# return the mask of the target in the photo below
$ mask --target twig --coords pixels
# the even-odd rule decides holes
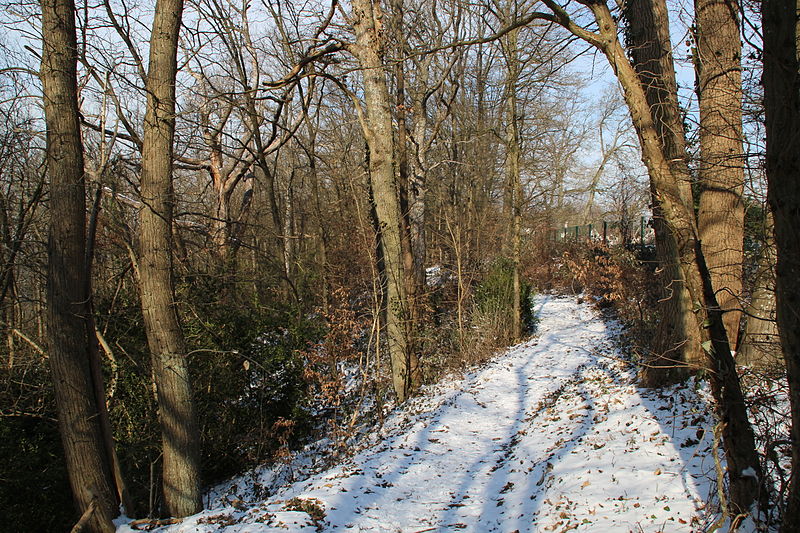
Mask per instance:
[[[96,499],[92,499],[91,503],[89,505],[85,511],[84,511],[79,520],[73,527],[69,533],[78,533],[82,532],[87,525],[92,516],[96,509]]]
[[[95,331],[96,337],[99,343],[107,357],[108,358],[112,373],[112,377],[107,390],[107,398],[106,402],[107,406],[114,397],[116,391],[118,379],[118,371],[119,367],[118,362],[110,346],[104,336],[96,326]]]
[[[714,426],[714,439],[712,449],[712,456],[714,461],[717,478],[717,486],[718,496],[720,500],[721,514],[720,518],[709,528],[709,532],[715,531],[723,526],[728,517],[728,509],[724,486],[725,478],[724,472],[718,452],[723,427],[725,423],[721,422]]]
[[[42,348],[35,342],[18,329],[13,327],[12,332],[25,341],[36,351],[45,359],[47,358],[47,354],[43,348]]]
[[[170,518],[166,519],[141,519],[130,522],[129,526],[135,530],[150,530],[156,527],[180,523],[182,519],[174,518]]]

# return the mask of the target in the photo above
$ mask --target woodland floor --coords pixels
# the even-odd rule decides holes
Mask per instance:
[[[315,472],[301,464],[285,467],[298,480],[279,485],[274,470],[255,471],[216,489],[209,498],[209,510],[162,529],[171,533],[223,531],[230,532],[367,531],[384,532],[472,531],[476,532],[581,531],[614,532],[696,531],[704,529],[715,518],[706,502],[715,498],[712,420],[704,388],[685,387],[650,392],[635,386],[635,375],[614,344],[621,326],[603,319],[590,306],[571,297],[543,296],[536,302],[537,330],[533,339],[510,348],[489,363],[461,378],[439,383],[391,414],[385,424],[368,438],[361,451],[330,468]],[[132,532],[130,525],[120,525],[120,532]]]

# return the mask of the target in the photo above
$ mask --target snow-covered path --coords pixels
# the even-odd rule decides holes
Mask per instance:
[[[314,531],[316,526],[327,531],[504,531],[693,531],[699,529],[714,470],[711,449],[710,420],[704,401],[695,392],[677,389],[655,393],[638,390],[613,346],[608,327],[589,306],[576,303],[575,298],[545,297],[537,302],[537,337],[514,347],[461,381],[442,384],[411,402],[385,425],[373,444],[340,465],[283,488],[266,501],[240,502],[201,513],[167,529],[172,532],[223,531],[235,532]],[[325,511],[316,523],[300,509]]]

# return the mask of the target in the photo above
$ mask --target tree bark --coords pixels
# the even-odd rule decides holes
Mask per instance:
[[[49,360],[58,412],[58,421],[74,500],[81,515],[96,506],[86,525],[90,531],[108,533],[115,531],[112,520],[117,513],[109,460],[106,453],[90,365],[89,339],[87,335],[88,294],[86,294],[88,272],[85,263],[86,232],[84,159],[80,130],[77,90],[77,47],[75,29],[75,8],[72,0],[43,0],[41,4],[43,47],[40,75],[43,85],[44,106],[47,129],[47,169],[50,182],[50,222],[48,246],[47,305]]]
[[[744,185],[742,126],[741,44],[738,18],[739,6],[737,0],[695,0],[696,33],[697,47],[695,63],[698,80],[697,90],[700,115],[700,154],[699,175],[700,187],[698,221],[700,236],[719,303],[724,313],[724,320],[730,345],[736,348],[742,312],[740,303],[743,271],[744,208],[742,197]]]
[[[408,151],[405,75],[404,57],[406,44],[403,25],[404,5],[403,0],[392,0],[393,19],[396,53],[399,59],[395,62],[396,103],[395,108],[397,124],[396,144],[395,145],[398,195],[401,218],[400,234],[405,288],[408,305],[408,315],[405,321],[406,335],[409,353],[416,350],[414,335],[419,317],[419,306],[415,273],[415,266],[419,263],[415,258],[415,251],[413,246]]]
[[[677,97],[677,89],[669,30],[668,14],[665,0],[631,0],[626,5],[628,47],[645,96],[657,137],[671,170],[677,176],[679,193],[686,199],[691,199],[691,185],[682,119]],[[673,233],[665,220],[657,199],[657,192],[650,183],[653,202],[654,223],[656,251],[662,290],[659,300],[661,320],[654,344],[655,357],[652,363],[653,367],[646,372],[646,381],[655,385],[676,380],[685,374],[679,367],[684,363],[696,369],[705,366],[705,356],[701,350],[690,298],[684,282],[678,249]]]
[[[153,372],[156,383],[163,442],[163,488],[166,505],[170,515],[181,517],[195,513],[202,509],[199,468],[199,434],[196,424],[184,337],[179,323],[174,296],[174,283],[172,269],[172,223],[174,200],[172,180],[173,143],[175,124],[175,84],[177,64],[177,43],[183,7],[183,0],[157,0],[150,45],[150,56],[147,80],[147,107],[144,124],[141,179],[142,208],[140,212],[140,288],[145,327],[152,358]]]
[[[509,240],[512,265],[512,298],[511,321],[511,335],[514,342],[521,337],[521,292],[520,273],[522,188],[520,163],[521,153],[519,128],[517,114],[517,83],[519,79],[521,69],[518,53],[518,37],[519,29],[514,29],[506,35],[502,42],[506,63],[505,103],[506,113],[506,191],[510,217],[510,231]],[[510,17],[503,22],[507,24],[511,22]]]
[[[389,94],[382,60],[383,46],[381,31],[382,15],[379,2],[372,0],[354,0],[352,16],[357,41],[349,47],[362,69],[366,110],[364,131],[369,149],[369,171],[377,218],[380,226],[381,244],[386,276],[386,326],[394,389],[399,401],[403,402],[420,383],[420,369],[416,355],[410,351],[404,323],[409,313],[404,272],[401,239],[401,227],[402,217],[395,180],[392,120]]]
[[[411,241],[413,252],[414,268],[414,280],[417,294],[424,294],[426,283],[427,239],[426,228],[427,176],[427,150],[423,143],[427,143],[426,132],[428,124],[427,113],[422,97],[414,98],[413,106],[415,119],[414,127],[415,155],[412,175],[411,195],[409,214],[411,229]]]
[[[767,369],[783,366],[784,362],[780,354],[780,337],[777,325],[776,316],[775,266],[777,261],[774,238],[768,237],[762,244],[750,293],[750,300],[747,307],[747,314],[736,357],[738,363],[759,368]],[[773,234],[773,226],[770,222],[767,232]]]
[[[777,251],[776,278],[776,312],[782,350],[787,370],[792,421],[792,476],[783,517],[782,532],[795,531],[800,519],[800,283],[800,191],[797,186],[800,173],[800,102],[800,80],[798,56],[798,39],[797,14],[798,4],[791,0],[763,0],[762,13],[764,37],[764,67],[763,78],[766,119],[766,166],[768,185],[768,197],[774,221],[774,232]]]

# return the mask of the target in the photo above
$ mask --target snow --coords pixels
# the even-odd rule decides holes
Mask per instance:
[[[303,475],[309,468],[309,451],[294,465],[258,471],[217,488],[210,499],[210,509],[157,531],[176,533],[223,531],[239,533],[337,531],[411,532],[446,531],[503,532],[592,531],[697,531],[716,518],[708,502],[716,491],[712,421],[705,391],[699,386],[650,391],[635,386],[635,376],[614,344],[621,326],[602,319],[588,304],[578,304],[575,297],[543,296],[536,301],[537,331],[535,338],[508,349],[486,365],[463,377],[431,387],[396,411],[368,439],[358,452],[327,470]],[[119,533],[135,531],[130,525],[121,525]]]
[[[755,471],[752,467],[748,467],[742,471],[741,476],[744,477],[748,477],[757,478],[757,475]]]
[[[442,266],[438,265],[426,268],[426,285],[429,287],[441,287],[448,279],[450,277],[450,273],[445,270]]]

